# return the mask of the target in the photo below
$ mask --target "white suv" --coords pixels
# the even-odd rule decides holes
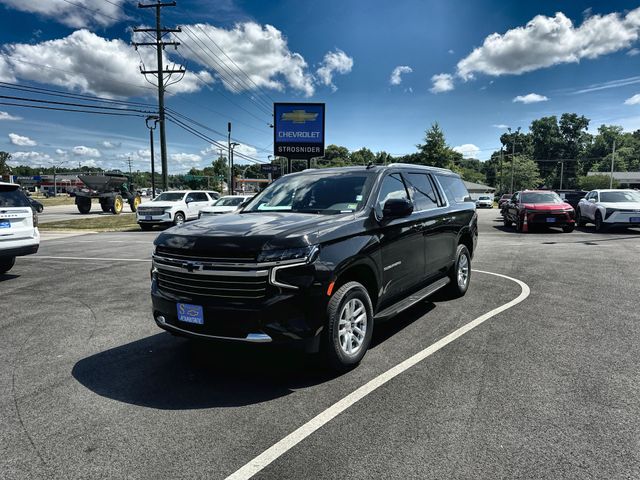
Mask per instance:
[[[202,208],[212,205],[215,200],[208,192],[202,191],[169,191],[161,194],[151,201],[143,203],[138,207],[136,214],[137,218],[137,222],[143,230],[149,230],[155,225],[180,225],[189,220],[197,219]]]
[[[590,191],[584,198],[579,201],[576,211],[576,224],[583,227],[587,222],[594,223],[597,231],[602,231],[606,228],[616,226],[623,227],[640,227],[640,192],[629,189],[604,189]]]
[[[16,257],[37,253],[39,247],[40,235],[37,226],[37,216],[25,194],[21,191],[19,185],[0,182],[0,275],[7,272],[13,267]]]

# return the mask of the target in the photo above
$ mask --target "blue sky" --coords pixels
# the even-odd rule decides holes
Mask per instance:
[[[167,106],[220,133],[202,131],[216,140],[224,141],[227,121],[233,121],[233,137],[243,144],[238,150],[252,158],[264,162],[273,145],[269,104],[273,101],[327,102],[326,141],[356,149],[364,146],[397,154],[412,153],[433,121],[441,123],[450,145],[485,160],[497,146],[505,126],[526,128],[537,117],[575,111],[590,118],[592,131],[601,123],[616,123],[632,131],[640,125],[640,75],[637,70],[640,59],[640,4],[636,2],[541,1],[537,2],[451,1],[207,1],[179,0],[177,8],[163,9],[166,24],[187,26],[179,36],[181,57],[169,51],[168,60],[186,64],[190,74],[174,87]],[[0,0],[0,81],[154,104],[154,92],[137,71],[140,58],[128,44],[132,40],[130,27],[153,21],[148,11],[140,12],[130,0],[49,0]],[[142,118],[108,117],[36,110],[0,105],[0,149],[12,152],[19,163],[36,165],[57,162],[124,168],[127,157],[132,156],[135,169],[148,169],[148,134]],[[171,124],[167,132],[172,173],[209,164],[218,149]],[[151,66],[151,50],[141,51],[147,67]],[[392,72],[399,66],[402,73],[392,85]],[[16,91],[0,88],[0,95],[16,95]],[[237,83],[224,82],[231,70]],[[226,57],[211,43],[212,38],[225,51]]]

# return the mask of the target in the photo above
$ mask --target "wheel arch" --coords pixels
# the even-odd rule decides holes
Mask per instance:
[[[375,312],[378,299],[378,294],[379,286],[378,277],[374,268],[366,262],[363,261],[348,265],[341,269],[333,281],[334,285],[332,291],[336,291],[343,285],[351,281],[355,281],[363,285],[368,292]]]

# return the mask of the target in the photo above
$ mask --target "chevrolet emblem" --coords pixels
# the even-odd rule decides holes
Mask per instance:
[[[290,112],[283,113],[280,120],[287,121],[291,121],[296,124],[302,124],[308,121],[315,121],[319,113],[310,113],[303,110],[294,110]]]

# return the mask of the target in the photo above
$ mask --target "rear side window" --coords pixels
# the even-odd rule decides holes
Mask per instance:
[[[417,173],[408,173],[406,176],[413,188],[414,196],[413,194],[416,210],[418,211],[430,209],[438,207],[438,200],[432,184],[427,174]]]
[[[209,200],[206,194],[202,192],[194,192],[190,195],[193,199],[193,201],[198,202],[209,201]]]
[[[450,204],[459,204],[472,201],[472,200],[462,180],[458,177],[443,175],[438,175],[438,179]]]
[[[0,186],[0,207],[31,207],[27,197],[18,189],[14,187]]]

